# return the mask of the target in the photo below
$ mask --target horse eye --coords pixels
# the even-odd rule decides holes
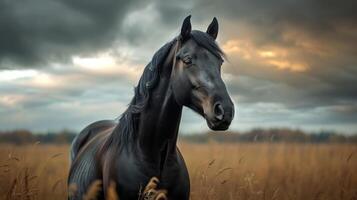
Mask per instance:
[[[190,56],[186,56],[181,60],[187,65],[191,65],[192,63],[192,58]]]

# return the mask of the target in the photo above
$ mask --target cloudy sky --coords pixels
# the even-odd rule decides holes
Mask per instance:
[[[80,1],[74,0],[0,0],[0,129],[5,130],[25,128],[37,131],[58,130],[65,128],[79,130],[89,123],[101,119],[114,119],[122,113],[133,95],[133,89],[145,66],[150,60],[155,51],[178,34],[183,18],[191,13],[193,29],[205,30],[214,16],[218,18],[220,29],[217,41],[226,53],[228,58],[223,67],[223,77],[236,105],[236,117],[230,129],[235,130],[248,130],[254,127],[282,127],[299,128],[311,131],[320,130],[335,130],[347,133],[357,133],[357,2],[350,0],[345,1],[323,0],[283,0],[261,1],[235,0],[186,0],[182,1],[164,0],[129,1],[121,0]],[[186,109],[183,116],[181,130],[185,132],[195,132],[208,130],[203,119]]]

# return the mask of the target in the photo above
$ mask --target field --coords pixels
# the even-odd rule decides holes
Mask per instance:
[[[298,200],[337,199],[357,199],[357,146],[344,144],[300,144],[282,143],[278,144],[268,143],[259,143],[219,144],[215,143],[205,144],[196,144],[184,143],[180,146],[189,169],[191,180],[191,200],[210,199],[225,199],[268,200],[273,199],[277,200],[294,199]],[[66,199],[67,192],[66,185],[66,179],[69,162],[67,145],[45,145],[35,144],[26,146],[0,145],[0,199]]]

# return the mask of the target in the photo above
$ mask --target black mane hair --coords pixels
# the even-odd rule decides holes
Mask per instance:
[[[119,119],[118,124],[113,132],[103,146],[103,148],[107,148],[113,143],[117,146],[119,150],[127,144],[135,140],[136,137],[138,120],[140,119],[140,114],[143,110],[148,104],[150,97],[151,92],[153,88],[155,88],[160,76],[159,75],[161,66],[165,60],[170,50],[178,40],[181,37],[177,37],[160,48],[154,55],[150,63],[146,66],[142,75],[137,85],[134,90],[134,96],[125,112],[121,115]],[[221,58],[226,56],[225,55],[213,38],[206,33],[201,31],[193,30],[191,33],[191,38],[200,46],[206,49],[218,58],[224,60]]]
[[[140,118],[140,114],[144,108],[148,105],[148,103],[152,89],[155,87],[159,79],[159,73],[161,66],[165,60],[170,50],[177,40],[175,37],[175,39],[167,43],[163,46],[156,52],[152,58],[151,62],[147,64],[139,81],[138,84],[134,89],[134,96],[131,101],[126,110],[120,117],[118,121],[118,124],[112,134],[103,146],[105,148],[110,147],[111,143],[115,143],[120,150],[124,145],[120,144],[127,144],[132,141],[135,140],[136,136],[137,122]]]

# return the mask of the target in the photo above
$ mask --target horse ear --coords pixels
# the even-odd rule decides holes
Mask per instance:
[[[206,33],[210,35],[213,39],[216,39],[218,34],[218,29],[219,27],[218,22],[216,18],[217,17],[214,17],[211,23],[208,27]]]
[[[191,23],[190,21],[191,15],[187,16],[184,20],[181,28],[181,32],[180,35],[183,40],[187,40],[190,36],[191,30]]]

